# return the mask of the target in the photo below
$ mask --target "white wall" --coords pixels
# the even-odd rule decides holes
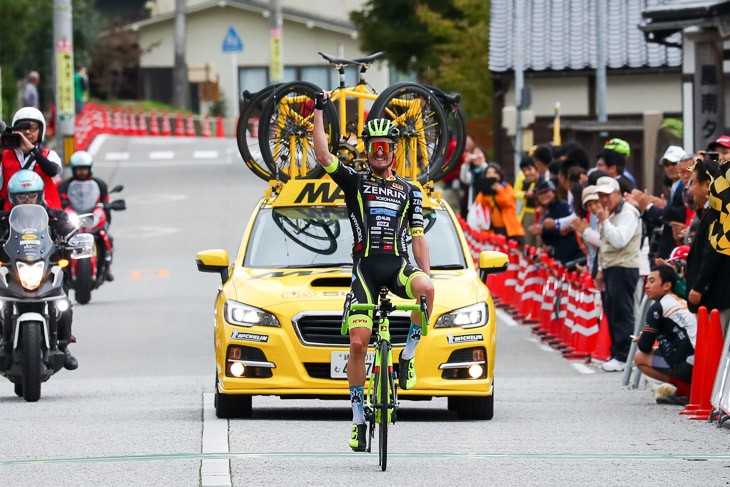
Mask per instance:
[[[615,114],[642,113],[647,110],[656,110],[664,112],[682,112],[681,74],[620,76],[609,76],[607,87],[607,111],[609,115]]]
[[[269,40],[269,21],[260,14],[230,7],[220,8],[216,7],[187,16],[186,59],[187,64],[213,64],[220,77],[220,89],[230,102],[233,94],[232,54],[222,52],[222,43],[229,28],[233,26],[243,41],[244,49],[237,57],[238,67],[268,66],[270,61]],[[317,54],[319,50],[337,56],[340,43],[344,48],[345,57],[356,57],[368,54],[360,51],[357,40],[348,35],[317,28],[310,28],[298,22],[285,21],[283,25],[283,65],[312,66],[327,66],[327,63]],[[172,67],[174,63],[174,21],[170,20],[141,28],[138,32],[143,53],[140,63],[142,68],[157,67]],[[367,73],[367,79],[376,90],[380,91],[386,87],[388,82],[388,73],[386,63],[379,63]],[[230,111],[232,104],[228,103]]]
[[[532,87],[532,104],[531,109],[535,111],[535,116],[550,116],[554,114],[555,102],[561,102],[561,115],[573,115],[580,116],[588,113],[588,82],[586,77],[566,77],[562,78],[526,79],[525,83]],[[506,95],[505,105],[514,105],[514,86],[512,86]]]
[[[314,15],[341,21],[349,21],[349,11],[361,9],[366,0],[281,0],[281,4],[282,8],[289,8]],[[175,10],[175,0],[156,0],[157,5],[156,14],[162,14],[167,13]],[[186,5],[190,7],[197,4],[209,2],[211,0],[186,0]],[[267,4],[269,0],[265,0]]]
[[[648,110],[657,110],[676,113],[682,111],[681,74],[607,76],[607,111],[609,115],[636,115]],[[583,116],[588,114],[589,104],[588,77],[561,77],[551,78],[525,79],[525,83],[532,86],[533,103],[531,107],[536,116],[553,116],[555,101],[561,101],[561,115]],[[514,105],[514,89],[512,85],[506,95],[506,105]]]

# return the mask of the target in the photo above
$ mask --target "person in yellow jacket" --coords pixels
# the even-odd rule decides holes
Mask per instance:
[[[505,181],[501,165],[494,163],[489,163],[484,177],[476,183],[476,188],[479,193],[475,201],[488,208],[491,219],[491,228],[495,233],[504,235],[512,239],[517,240],[521,247],[525,243],[525,233],[517,214],[514,188]]]
[[[516,201],[518,217],[525,232],[525,244],[531,246],[539,246],[539,237],[527,231],[528,228],[536,222],[536,196],[534,193],[535,186],[539,180],[540,175],[537,169],[534,159],[530,156],[524,156],[520,164],[520,170],[515,182],[514,190]]]

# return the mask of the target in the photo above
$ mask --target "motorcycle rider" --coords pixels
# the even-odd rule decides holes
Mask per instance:
[[[45,148],[41,145],[45,134],[46,124],[44,116],[36,107],[23,107],[14,114],[12,121],[13,126],[21,122],[27,122],[30,126],[26,129],[15,133],[20,134],[21,144],[19,148],[4,150],[2,154],[0,178],[0,195],[5,199],[3,209],[7,211],[12,207],[8,199],[7,185],[14,174],[23,169],[34,171],[41,177],[44,184],[44,197],[45,203],[49,208],[61,209],[60,197],[53,178],[61,175],[63,170],[60,157],[55,151]]]
[[[72,172],[72,177],[61,182],[58,186],[58,190],[61,202],[61,207],[65,208],[72,205],[68,197],[68,189],[71,182],[76,181],[85,181],[92,180],[97,184],[100,192],[99,201],[103,206],[107,221],[111,224],[111,211],[109,205],[110,200],[107,185],[103,180],[92,175],[93,157],[86,151],[76,151],[70,158],[69,162]],[[115,279],[111,271],[111,261],[107,269],[106,280],[111,282]],[[113,238],[109,234],[109,238],[113,249]]]
[[[65,237],[75,229],[69,220],[67,214],[62,210],[48,207],[44,200],[44,182],[41,176],[30,170],[24,169],[15,173],[8,182],[7,187],[8,201],[12,207],[24,204],[37,204],[42,206],[48,214],[51,236],[54,240]],[[61,315],[58,323],[58,339],[66,344],[71,341],[72,308],[71,307]],[[5,242],[9,233],[9,219],[10,211],[2,211],[0,215],[0,241]],[[75,370],[78,366],[78,361],[70,352],[67,345],[59,347],[65,354],[64,367],[68,370]],[[12,343],[9,334],[11,327],[3,327],[3,341],[6,351],[11,351]]]

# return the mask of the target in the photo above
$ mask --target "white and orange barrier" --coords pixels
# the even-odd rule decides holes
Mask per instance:
[[[151,110],[148,123],[147,116],[142,109],[136,113],[132,108],[124,109],[117,107],[111,108],[88,103],[82,112],[77,115],[75,123],[74,138],[76,150],[86,150],[97,135],[104,134],[109,134],[125,136],[173,136],[169,113],[163,110],[161,123],[156,110]],[[196,117],[189,113],[186,117],[178,111],[176,120],[175,135],[182,137],[212,137],[212,133],[208,116]],[[224,137],[224,119],[218,115],[216,122],[216,137]],[[198,118],[200,123],[195,123]],[[200,134],[197,133],[200,126]]]

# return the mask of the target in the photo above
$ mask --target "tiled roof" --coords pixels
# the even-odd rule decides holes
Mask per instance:
[[[525,48],[524,67],[533,71],[595,69],[597,54],[596,46],[597,40],[595,10],[595,0],[523,0],[525,7]],[[638,26],[642,21],[642,11],[649,8],[679,3],[678,0],[605,0],[601,2],[606,6],[607,40],[607,68],[670,67],[681,67],[682,57],[681,49],[654,43],[648,43]],[[513,70],[514,31],[515,27],[515,0],[491,0],[489,66],[490,71],[502,72]],[[677,33],[666,40],[681,44],[681,33]]]

